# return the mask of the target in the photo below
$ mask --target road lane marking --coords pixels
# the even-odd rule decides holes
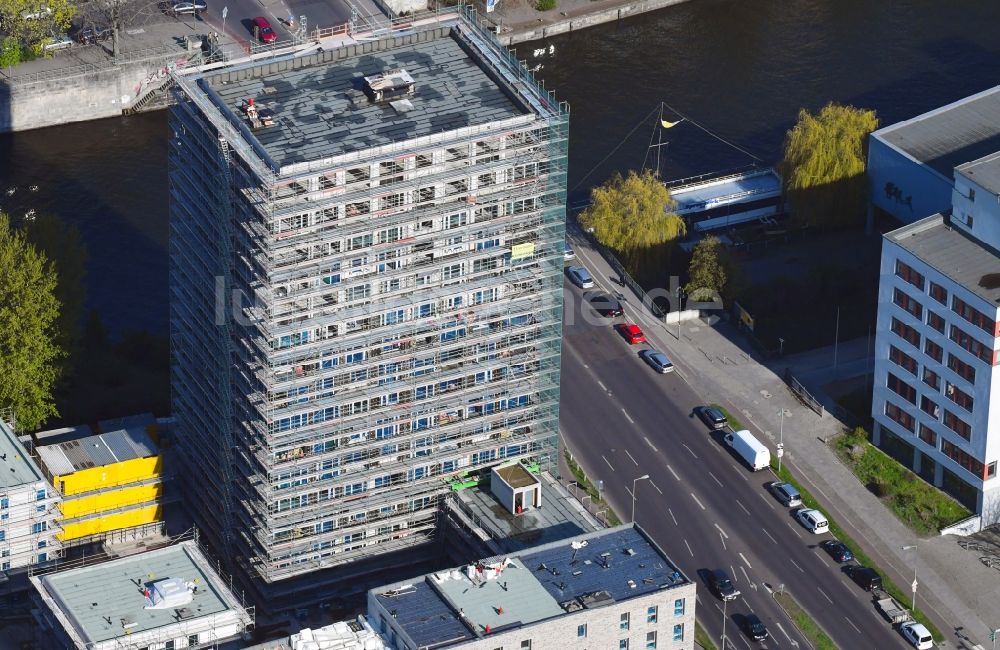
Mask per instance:
[[[660,495],[664,495],[661,489],[651,480],[649,481],[652,487],[654,487]]]
[[[715,481],[720,487],[724,487],[724,486],[714,474],[710,471],[709,470],[709,474]]]
[[[681,480],[672,467],[668,464],[667,467],[670,472],[676,480],[680,481]]]
[[[668,508],[668,511],[675,525],[679,525],[672,511],[672,509]]]
[[[756,493],[767,505],[773,509],[774,509],[774,506],[770,498],[765,497],[764,494],[760,493],[761,492],[756,492]]]
[[[733,578],[733,583],[738,583],[738,578],[733,565],[730,565],[730,570],[731,568],[730,574]]]
[[[751,514],[747,508],[741,503],[739,499],[735,499],[737,503],[743,511],[748,515],[750,515]]]
[[[605,385],[599,380],[597,382],[603,391],[604,390],[605,392],[609,392],[608,391]]]
[[[693,457],[697,459],[698,457],[696,453],[685,443],[681,444],[690,452]]]
[[[845,617],[845,618],[852,627],[860,634],[862,634],[862,632],[854,623],[851,619],[846,616]]]
[[[691,557],[695,557],[694,556],[693,552],[685,537],[684,542]]]
[[[628,451],[629,450],[624,450],[625,453],[634,464],[638,467],[638,463],[637,462]]]
[[[739,555],[740,557],[744,562],[747,566],[749,568],[752,570],[752,567],[749,562],[744,555],[740,551]]]
[[[775,621],[776,624],[786,638],[790,643],[794,643],[792,639],[778,621]]]
[[[804,569],[799,565],[796,563],[794,559],[789,558],[789,560],[800,572],[805,573]]]
[[[817,586],[818,591],[827,599],[830,604],[833,604],[833,600],[819,587]]]
[[[742,571],[747,582],[747,583],[751,583],[751,581],[747,573],[745,568],[741,566],[741,571]]]
[[[690,494],[695,501],[701,508],[703,510],[707,509],[705,507],[700,501],[694,493],[690,493]]]
[[[793,526],[790,522],[786,521],[786,525],[798,536],[801,538],[802,536],[799,532],[797,528]]]
[[[658,450],[656,446],[650,441],[648,437],[644,436],[644,439],[647,444],[654,452],[658,452]]]
[[[777,541],[769,534],[767,530],[762,528],[762,530],[767,537],[774,543],[777,544]]]
[[[713,524],[719,531],[721,535],[727,539],[728,539],[728,536],[723,530],[718,523]]]
[[[728,548],[725,542],[725,540],[720,531],[720,541],[725,551],[728,551]]]
[[[635,424],[634,420],[632,419],[624,408],[621,409],[625,417],[631,424]]]
[[[612,471],[615,471],[614,468],[604,455],[602,455],[602,458]]]

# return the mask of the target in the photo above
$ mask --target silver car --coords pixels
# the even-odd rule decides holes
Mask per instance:
[[[772,493],[781,503],[787,507],[794,507],[802,505],[801,495],[795,487],[788,483],[775,481],[769,484],[768,488]]]
[[[74,45],[74,41],[67,35],[54,35],[44,41],[43,50],[48,51],[52,51],[59,50],[71,47]]]
[[[674,367],[667,355],[660,351],[649,349],[651,350],[645,350],[640,353],[640,357],[658,373],[665,374],[673,371]]]
[[[594,282],[593,278],[587,269],[581,266],[571,266],[566,269],[566,272],[571,282],[582,289],[586,289],[594,287]]]
[[[564,250],[564,260],[568,261],[576,258],[575,253],[571,247],[567,244]]]

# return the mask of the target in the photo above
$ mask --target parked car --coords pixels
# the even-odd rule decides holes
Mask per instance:
[[[569,247],[569,245],[566,245],[564,251],[564,260],[568,261],[573,259],[576,257],[575,253],[572,248]]]
[[[277,41],[277,34],[273,29],[268,20],[265,17],[259,16],[252,19],[252,30],[255,36],[263,43],[271,43]]]
[[[36,9],[29,9],[22,12],[20,17],[24,20],[40,20],[53,14],[53,10],[47,6],[42,6]]]
[[[799,521],[801,525],[814,534],[821,534],[829,531],[829,525],[827,520],[821,512],[815,509],[807,508],[802,508],[795,512],[795,518]]]
[[[703,406],[696,409],[697,414],[702,421],[712,429],[720,429],[725,428],[728,424],[726,417],[719,409],[708,406]]]
[[[615,326],[616,331],[631,345],[646,343],[646,338],[640,327],[636,324],[632,323],[623,323]]]
[[[744,630],[749,637],[756,641],[763,641],[769,637],[769,633],[763,622],[754,614],[749,614],[744,619]]]
[[[584,297],[597,312],[602,315],[608,317],[623,316],[623,311],[621,305],[617,299],[602,291],[596,291],[594,292],[588,292]]]
[[[795,487],[788,483],[777,481],[773,481],[768,486],[769,491],[786,507],[794,507],[802,505],[801,495]]]
[[[594,288],[594,279],[586,268],[579,266],[571,266],[566,269],[567,275],[572,283],[583,289]]]
[[[732,583],[725,571],[721,570],[715,570],[710,573],[708,577],[709,588],[722,600],[726,601],[733,600],[742,594]]]
[[[852,580],[866,591],[870,591],[882,588],[882,577],[874,569],[857,565],[848,565],[845,570],[847,574]]]
[[[837,540],[824,540],[820,545],[836,562],[841,563],[852,561],[854,558],[852,551],[843,543]]]
[[[77,31],[74,36],[77,43],[84,44],[93,44],[105,41],[112,37],[112,29],[105,27],[86,27]]]
[[[68,35],[62,34],[64,35],[54,35],[43,42],[43,50],[48,51],[55,51],[71,47],[75,43]]]
[[[899,629],[904,638],[912,645],[919,650],[928,650],[934,647],[933,639],[926,627],[919,623],[915,622],[909,622],[901,625]]]
[[[666,354],[657,350],[644,350],[640,353],[640,357],[658,373],[663,374],[673,372],[674,366]]]
[[[199,15],[207,10],[207,2],[204,0],[176,0],[168,7],[168,12],[175,16],[188,15]]]

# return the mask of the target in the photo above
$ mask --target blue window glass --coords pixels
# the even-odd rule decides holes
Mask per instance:
[[[47,494],[45,489],[41,489],[36,492],[36,499],[37,501],[41,501],[46,499],[46,494]]]

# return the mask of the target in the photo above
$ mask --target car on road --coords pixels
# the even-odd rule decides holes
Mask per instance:
[[[878,572],[871,568],[858,565],[847,565],[844,569],[849,578],[866,591],[870,591],[882,588],[882,578]]]
[[[167,13],[177,16],[193,14],[197,16],[207,11],[207,2],[204,0],[174,0],[166,9]]]
[[[809,508],[802,508],[796,511],[794,515],[801,525],[814,534],[821,534],[829,531],[829,523],[825,516],[818,510]]]
[[[835,539],[833,540],[824,540],[820,545],[836,562],[841,563],[852,561],[854,558],[853,552],[843,543]]]
[[[591,306],[600,314],[607,317],[623,316],[623,310],[619,301],[603,291],[595,291],[593,292],[588,292],[584,297]]]
[[[636,324],[632,323],[622,323],[615,326],[616,331],[631,345],[646,343],[646,338],[640,327]]]
[[[704,406],[696,408],[696,413],[703,422],[711,428],[716,430],[725,428],[728,424],[726,417],[719,409],[709,406]]]
[[[724,570],[715,570],[708,574],[708,583],[710,590],[716,594],[722,601],[728,601],[736,599],[741,593],[733,584]]]
[[[919,650],[928,650],[934,647],[933,639],[926,627],[919,623],[915,622],[908,622],[902,624],[899,629],[903,637],[912,645]]]
[[[750,614],[744,617],[743,626],[746,633],[749,637],[756,641],[763,641],[769,637],[769,633],[763,622],[754,614]]]
[[[794,507],[802,505],[801,495],[795,487],[788,483],[778,481],[774,481],[768,484],[768,490],[786,507]]]
[[[661,374],[665,374],[673,371],[674,367],[672,363],[665,353],[657,350],[650,349],[640,352],[640,357],[657,372]]]
[[[568,261],[572,260],[576,257],[575,253],[572,248],[571,248],[567,244],[564,249],[564,260]]]
[[[594,282],[593,278],[587,269],[581,266],[571,266],[566,269],[566,273],[572,283],[578,287],[583,289],[594,288]]]
[[[262,16],[257,16],[252,21],[252,30],[256,38],[257,38],[264,43],[274,43],[277,39],[277,34],[272,27],[268,20]]]

